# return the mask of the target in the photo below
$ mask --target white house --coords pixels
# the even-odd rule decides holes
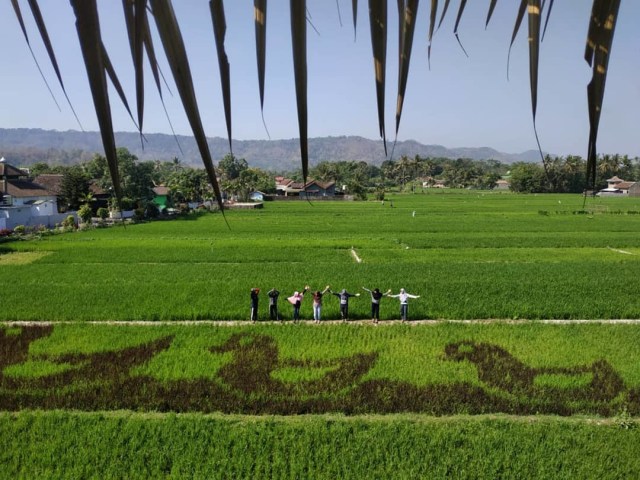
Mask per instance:
[[[596,194],[599,196],[608,196],[629,195],[631,191],[634,197],[633,192],[637,192],[638,188],[637,186],[638,182],[631,182],[625,181],[616,176],[615,176],[607,180],[608,187],[601,190]]]
[[[24,171],[3,162],[0,165],[0,191],[2,195],[0,201],[0,216],[3,220],[4,228],[13,228],[18,225],[44,225],[50,227],[62,221],[65,216],[58,213],[57,202],[57,196],[42,186],[28,179],[27,175]]]

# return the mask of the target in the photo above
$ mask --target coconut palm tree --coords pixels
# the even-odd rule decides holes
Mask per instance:
[[[210,181],[219,202],[221,197],[213,163],[205,135],[194,90],[191,71],[180,27],[173,10],[172,0],[121,0],[135,72],[137,128],[142,132],[144,120],[144,74],[146,57],[159,92],[162,97],[158,64],[149,24],[154,23]],[[76,18],[76,28],[98,121],[104,149],[117,198],[122,197],[107,82],[108,76],[133,118],[102,40],[97,0],[69,0]],[[592,79],[587,88],[590,130],[588,144],[587,175],[589,184],[595,183],[597,150],[596,145],[610,53],[621,0],[593,0],[584,60],[592,67]],[[291,28],[302,172],[305,182],[308,174],[306,36],[307,18],[306,0],[290,0]],[[369,0],[368,5],[378,109],[379,132],[386,148],[387,131],[384,112],[388,23],[388,0]],[[542,16],[545,12],[547,23],[555,0],[520,0],[511,41],[512,45],[526,14],[528,28],[531,105],[534,125],[536,116],[539,45],[543,35]],[[397,29],[399,48],[397,107],[395,117],[395,133],[397,137],[404,102],[419,0],[397,0],[399,22]],[[209,4],[217,53],[228,137],[231,152],[231,90],[229,68],[225,46],[226,23],[223,0],[210,0]],[[260,101],[263,106],[266,51],[267,0],[254,0],[255,36]],[[63,91],[64,87],[55,54],[37,0],[27,0]],[[429,7],[429,54],[435,26],[440,25],[447,13],[450,1],[431,0]],[[458,37],[458,29],[467,1],[460,0],[454,32]],[[24,34],[28,40],[18,0],[11,0]],[[498,0],[489,0],[486,24],[490,21]],[[354,29],[358,12],[358,0],[352,0]]]

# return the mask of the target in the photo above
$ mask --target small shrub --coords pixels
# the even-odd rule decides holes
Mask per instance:
[[[65,228],[75,228],[76,226],[76,221],[74,216],[73,215],[69,215],[63,220],[62,225]]]
[[[26,228],[24,225],[18,225],[14,228],[13,232],[16,234],[21,235],[25,234]]]
[[[88,223],[91,221],[92,217],[92,211],[91,207],[87,204],[83,205],[78,211],[78,215],[82,221],[84,223]]]
[[[12,230],[4,228],[2,229],[0,229],[0,237],[6,237],[12,234],[13,233]]]
[[[101,207],[102,208],[98,208],[97,213],[96,211],[98,217],[102,220],[106,220],[109,216],[109,211],[107,208]]]

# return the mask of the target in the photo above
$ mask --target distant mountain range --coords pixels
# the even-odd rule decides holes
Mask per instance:
[[[95,153],[103,153],[99,132],[61,131],[21,128],[17,129],[0,129],[0,157],[17,166],[27,166],[37,162],[46,162],[52,165],[60,164],[69,165],[89,160]],[[118,147],[126,147],[141,160],[156,160],[167,161],[177,157],[186,165],[203,166],[193,137],[162,134],[145,134],[144,150],[138,133],[116,132],[116,143]],[[379,166],[385,159],[382,141],[355,136],[309,138],[309,159],[312,166],[322,161],[362,161]],[[278,140],[233,140],[233,148],[235,157],[246,159],[249,165],[268,170],[290,171],[300,167],[299,139],[282,139]],[[517,154],[504,153],[488,147],[470,148],[449,148],[439,145],[425,145],[412,140],[396,142],[393,159],[397,159],[403,155],[429,157],[484,159],[494,159],[504,163],[523,162],[536,162],[540,159],[538,151],[531,150]],[[221,159],[229,151],[228,140],[218,137],[209,138],[209,144],[214,161]],[[392,146],[391,142],[388,146],[390,153]]]

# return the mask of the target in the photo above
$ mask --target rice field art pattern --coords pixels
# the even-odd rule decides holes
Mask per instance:
[[[253,414],[386,413],[411,412],[444,415],[459,413],[506,413],[524,415],[540,413],[564,415],[583,414],[614,415],[622,404],[634,415],[640,414],[640,389],[627,387],[620,375],[605,358],[587,364],[535,368],[527,365],[500,345],[473,340],[444,343],[438,361],[470,364],[477,372],[477,382],[454,381],[419,385],[390,377],[372,376],[371,372],[379,360],[379,353],[365,350],[334,358],[313,360],[284,357],[276,337],[260,331],[244,330],[231,332],[224,341],[209,346],[207,351],[224,359],[212,378],[161,379],[141,372],[141,368],[170,348],[175,339],[174,335],[164,335],[137,345],[108,351],[55,354],[30,353],[30,344],[50,337],[56,327],[45,325],[0,329],[0,410],[15,411],[25,409],[75,409],[88,411],[128,409],[142,411],[181,412],[215,412]],[[26,362],[45,364],[38,375],[14,375],[11,370]]]

